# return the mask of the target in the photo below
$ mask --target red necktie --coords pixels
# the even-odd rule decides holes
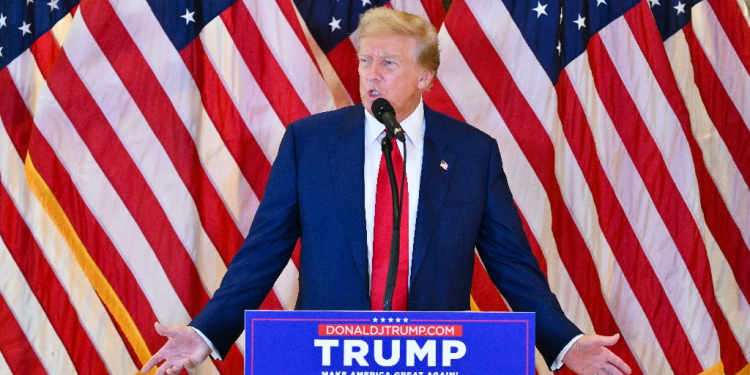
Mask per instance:
[[[392,194],[384,156],[382,155],[378,174],[375,210],[372,269],[371,310],[382,310],[390,257],[391,234],[393,229]],[[409,229],[408,184],[406,178],[401,187],[404,162],[395,138],[392,138],[393,147],[392,158],[397,182],[399,186],[399,193],[403,190],[403,205],[401,211],[399,256],[399,264],[392,304],[392,311],[405,311],[407,307],[408,281],[409,252],[408,248],[409,242]]]

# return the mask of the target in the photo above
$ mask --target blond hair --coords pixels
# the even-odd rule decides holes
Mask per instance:
[[[417,41],[417,52],[416,61],[419,66],[431,72],[436,73],[440,63],[440,55],[437,32],[434,26],[424,18],[403,12],[384,7],[370,8],[361,16],[359,26],[360,40],[370,37],[383,37],[397,35],[411,37]]]

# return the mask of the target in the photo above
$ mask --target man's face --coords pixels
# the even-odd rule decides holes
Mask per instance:
[[[361,100],[367,111],[371,113],[371,107],[374,100],[380,97],[387,99],[395,109],[397,121],[401,122],[416,109],[419,103],[421,94],[430,84],[433,74],[418,66],[416,62],[417,44],[412,37],[398,36],[372,37],[365,38],[360,41],[359,60],[359,76]]]

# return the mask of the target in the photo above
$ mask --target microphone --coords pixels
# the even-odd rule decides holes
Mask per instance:
[[[371,110],[377,120],[385,125],[388,132],[402,142],[405,142],[405,136],[402,128],[396,119],[395,114],[395,110],[387,100],[381,97],[376,99],[372,104]]]

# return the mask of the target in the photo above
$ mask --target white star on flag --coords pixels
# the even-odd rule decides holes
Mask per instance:
[[[55,9],[59,9],[58,4],[59,0],[50,0],[50,2],[46,4],[50,7],[50,11],[54,10]]]
[[[2,52],[3,47],[1,45],[0,47],[0,57],[3,57]]]
[[[537,17],[539,18],[542,14],[547,15],[546,10],[547,5],[542,5],[539,1],[537,7],[532,10],[536,12],[537,12]]]
[[[558,52],[559,57],[561,54],[561,41],[558,41],[558,45],[557,45],[556,49]]]
[[[677,6],[676,6],[673,8],[677,10],[677,15],[682,14],[680,13],[685,13],[685,4],[680,1],[679,1]]]
[[[363,7],[368,4],[371,5],[371,1],[369,0],[362,0],[362,5]]]
[[[559,23],[562,24],[563,18],[563,9],[561,6],[560,11],[560,15],[559,19],[560,17]]]
[[[652,9],[654,5],[660,5],[659,0],[648,0],[650,6]]]
[[[582,29],[580,28],[582,27],[586,27],[585,24],[585,17],[581,17],[580,13],[577,20],[573,21],[575,23],[578,25],[578,30]]]
[[[33,0],[27,0],[27,5],[30,5],[28,4],[33,3]]]
[[[605,0],[597,0],[597,7],[602,4],[606,4],[605,5],[607,4]]]
[[[186,13],[180,17],[185,19],[186,21],[186,25],[187,25],[191,22],[195,22],[194,17],[194,13],[196,12],[189,12],[188,8],[187,10],[186,8]]]
[[[6,19],[8,18],[1,13],[0,14],[0,29],[5,26],[6,26]]]
[[[22,26],[22,27],[17,28],[23,32],[22,36],[23,36],[28,33],[31,33],[30,29],[31,23],[27,24],[24,20]]]
[[[332,17],[332,22],[328,24],[332,27],[331,33],[337,29],[341,29],[340,25],[341,19],[338,20],[334,17]]]

